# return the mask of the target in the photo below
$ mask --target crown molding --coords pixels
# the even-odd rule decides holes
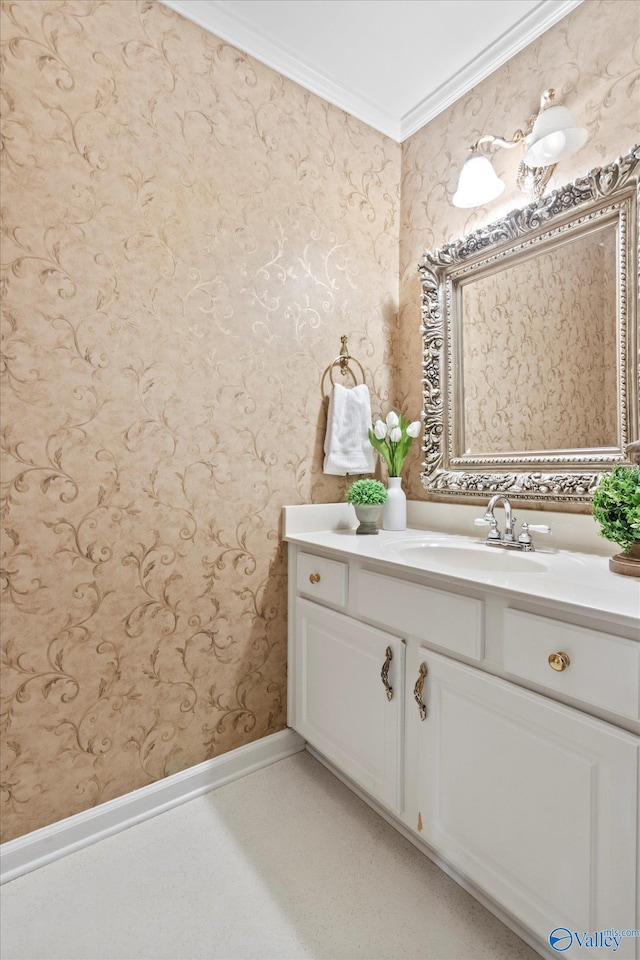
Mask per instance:
[[[513,26],[403,116],[398,118],[377,103],[352,90],[347,89],[329,75],[315,70],[280,45],[266,38],[250,24],[233,14],[204,0],[160,0],[166,6],[227,42],[249,54],[276,71],[399,143],[405,140],[579,5],[583,0],[542,0],[539,6],[524,16]]]
[[[583,0],[543,0],[539,7],[522,17],[521,20],[446,81],[400,119],[400,141],[405,140],[470,90],[579,5]]]

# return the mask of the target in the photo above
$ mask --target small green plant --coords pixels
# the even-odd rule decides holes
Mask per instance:
[[[640,465],[632,467],[616,466],[612,472],[603,476],[593,495],[592,511],[594,517],[601,527],[600,535],[609,540],[622,546],[624,552],[629,552],[634,543],[640,540]]]
[[[347,502],[357,505],[383,505],[387,500],[387,491],[384,485],[381,481],[373,479],[361,479],[354,482],[350,487],[347,493]]]

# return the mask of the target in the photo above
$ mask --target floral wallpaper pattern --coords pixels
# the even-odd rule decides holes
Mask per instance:
[[[376,414],[391,398],[390,342],[397,324],[400,146],[156,3],[140,0],[7,0],[2,5],[3,126],[2,517],[3,526],[2,819],[5,841],[112,798],[286,726],[286,555],[280,543],[279,518],[283,504],[343,499],[347,480],[321,474],[325,410],[320,387],[323,371],[339,351],[341,333],[364,366]]]
[[[510,133],[535,109],[542,90],[552,82],[591,132],[585,148],[555,172],[559,183],[625,150],[637,139],[638,57],[636,7],[625,0],[589,0],[400,146],[151,0],[2,0],[2,459],[2,824],[6,841],[277,730],[286,723],[286,556],[280,545],[279,514],[284,503],[342,500],[348,481],[321,474],[325,411],[319,384],[344,332],[366,372],[375,414],[399,407],[413,420],[421,406],[420,293],[416,266],[424,251],[496,218],[522,199],[512,190],[487,210],[459,212],[449,202],[468,141],[485,129]],[[403,475],[409,495],[422,498],[418,444],[414,444]],[[513,184],[516,159],[503,151],[497,169]]]
[[[402,144],[400,255],[400,335],[394,342],[394,373],[403,404],[408,410],[422,405],[421,384],[420,286],[417,266],[425,251],[442,246],[504,216],[508,211],[527,202],[516,186],[516,171],[520,159],[519,150],[495,150],[492,154],[496,171],[507,183],[503,195],[487,207],[469,210],[457,209],[450,203],[469,144],[483,132],[511,137],[538,110],[540,94],[551,85],[589,135],[586,144],[572,157],[560,162],[554,172],[548,191],[623,154],[638,140],[640,99],[640,46],[637,4],[619,0],[587,0]],[[407,462],[405,489],[413,499],[424,499],[419,451],[413,449]]]
[[[616,385],[610,375],[617,367],[616,332],[616,230],[611,226],[559,247],[553,254],[543,253],[463,286],[464,452],[473,454],[611,446],[619,442],[616,418]]]

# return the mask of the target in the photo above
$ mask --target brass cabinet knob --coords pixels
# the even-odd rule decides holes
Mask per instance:
[[[320,582],[321,578],[320,574],[317,573],[313,573],[309,575],[309,580],[311,584],[315,584]]]
[[[570,657],[565,653],[560,651],[549,655],[548,662],[553,670],[560,672],[566,669],[570,664]]]

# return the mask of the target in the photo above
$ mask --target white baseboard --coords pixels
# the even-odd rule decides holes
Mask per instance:
[[[179,805],[304,749],[305,740],[290,728],[231,751],[107,802],[3,844],[0,848],[0,883],[4,883]]]

